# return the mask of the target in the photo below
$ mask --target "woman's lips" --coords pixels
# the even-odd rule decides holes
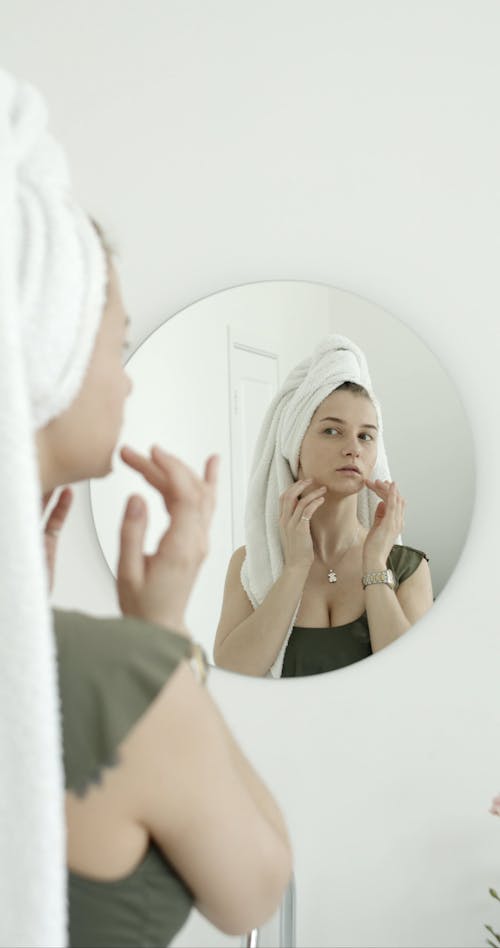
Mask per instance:
[[[336,472],[345,474],[352,475],[360,476],[360,472],[358,468],[354,467],[344,467],[336,470],[338,471]]]

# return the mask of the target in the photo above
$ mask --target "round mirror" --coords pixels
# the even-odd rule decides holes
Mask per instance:
[[[376,305],[356,295],[326,285],[294,281],[270,281],[229,288],[194,303],[161,324],[128,359],[127,368],[133,384],[121,441],[147,453],[154,442],[180,457],[201,474],[206,456],[217,452],[221,457],[217,507],[212,528],[210,553],[203,566],[188,608],[187,621],[194,638],[202,644],[211,663],[229,561],[237,548],[245,544],[244,511],[254,448],[267,408],[290,371],[332,333],[346,336],[363,351],[383,417],[383,437],[391,474],[406,502],[404,529],[401,543],[428,554],[434,598],[439,595],[458,561],[468,529],[473,502],[473,449],[470,429],[460,398],[447,374],[421,340],[400,321]],[[156,493],[116,457],[113,474],[90,485],[92,511],[99,542],[110,569],[116,573],[120,522],[128,494],[139,491],[150,507],[145,552],[152,552],[169,519]]]

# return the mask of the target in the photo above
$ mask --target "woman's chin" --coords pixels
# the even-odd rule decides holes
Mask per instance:
[[[326,484],[327,488],[327,494],[339,497],[346,497],[359,494],[362,490],[364,486],[364,480],[361,478],[357,478],[356,481],[350,479],[340,483],[337,481],[334,483]]]

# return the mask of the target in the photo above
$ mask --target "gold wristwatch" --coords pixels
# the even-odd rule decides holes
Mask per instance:
[[[384,570],[372,571],[362,576],[362,583],[364,590],[368,586],[374,584],[387,584],[391,589],[395,590],[397,587],[397,582],[393,572],[390,568]]]

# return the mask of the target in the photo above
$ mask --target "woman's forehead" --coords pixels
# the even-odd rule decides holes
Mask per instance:
[[[346,390],[335,390],[326,397],[317,408],[313,416],[314,420],[329,416],[345,420],[351,420],[360,423],[364,422],[371,424],[376,423],[377,418],[375,407],[369,397],[363,394]]]

